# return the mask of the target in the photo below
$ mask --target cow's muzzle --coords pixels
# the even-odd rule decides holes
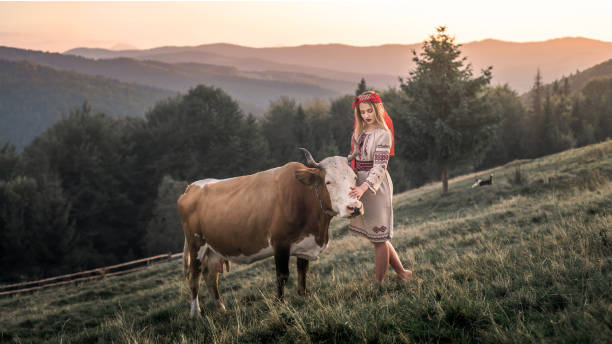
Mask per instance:
[[[347,206],[347,212],[349,215],[349,217],[354,217],[359,215],[363,215],[363,204],[359,203],[358,204],[354,204]]]

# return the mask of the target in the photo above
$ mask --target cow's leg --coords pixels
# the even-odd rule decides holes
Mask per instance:
[[[189,269],[190,261],[191,261],[189,252],[189,248],[188,244],[187,237],[185,237],[184,245],[183,258],[183,266],[184,280],[188,280],[190,272]]]
[[[298,281],[298,294],[301,295],[305,295],[307,291],[306,280],[307,275],[309,267],[309,262],[307,259],[297,258]]]
[[[217,271],[218,273],[222,273],[224,272],[223,267],[225,264],[226,271],[229,272],[231,268],[231,264],[229,260],[224,260],[226,261],[223,261],[217,265]]]
[[[219,266],[223,263],[223,259],[219,257],[213,252],[209,252],[209,253],[205,262],[204,275],[205,282],[207,286],[209,297],[209,303],[213,304],[217,308],[220,310],[225,311],[225,307],[221,299],[218,287],[218,278],[219,274],[217,268]]]
[[[188,282],[188,286],[191,292],[192,299],[190,315],[192,317],[196,316],[200,316],[200,308],[198,298],[199,289],[201,274],[201,261],[197,258],[197,254],[195,250],[190,250],[189,255],[190,255],[189,270]]]
[[[290,252],[289,248],[276,248],[274,253],[275,265],[276,267],[278,299],[282,301],[284,294],[284,288],[288,279],[289,275],[289,258]]]

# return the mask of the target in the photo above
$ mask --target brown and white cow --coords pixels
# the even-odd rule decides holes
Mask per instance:
[[[218,290],[218,273],[223,271],[223,263],[229,271],[229,261],[246,264],[269,257],[274,256],[276,268],[278,298],[282,299],[285,285],[289,275],[289,256],[297,256],[298,284],[298,294],[306,294],[306,276],[310,260],[317,259],[328,243],[328,228],[332,216],[350,217],[363,214],[363,207],[360,201],[349,196],[350,187],[355,185],[357,179],[346,158],[338,156],[328,157],[317,164],[307,150],[302,149],[306,155],[308,166],[296,162],[250,175],[221,180],[207,179],[191,183],[178,200],[178,209],[185,237],[184,256],[184,269],[192,297],[191,316],[200,314],[198,295],[201,274],[203,273],[211,302],[221,309],[225,309]]]

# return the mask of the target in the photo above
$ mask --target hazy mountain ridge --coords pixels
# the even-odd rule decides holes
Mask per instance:
[[[137,83],[180,92],[185,92],[199,84],[203,84],[221,88],[238,101],[245,112],[252,112],[260,115],[268,105],[270,100],[276,99],[283,95],[291,97],[301,102],[307,101],[313,98],[325,98],[336,97],[352,89],[352,84],[339,82],[335,80],[293,75],[289,78],[283,73],[246,73],[230,66],[222,66],[207,64],[171,64],[150,60],[142,61],[125,57],[95,60],[77,56],[43,52],[4,47],[0,47],[0,59],[17,60],[25,60],[50,67],[75,71],[93,75],[101,75],[124,82]]]
[[[507,83],[513,88],[522,93],[527,91],[531,88],[537,69],[540,69],[544,82],[547,83],[580,70],[585,69],[612,58],[612,42],[605,42],[583,38],[560,38],[547,41],[522,43],[489,40],[471,43],[463,46],[463,52],[475,68],[483,68],[489,65],[493,65],[493,83]]]
[[[358,72],[361,69],[345,71],[307,65],[302,65],[292,61],[291,57],[282,62],[270,60],[269,57],[257,57],[254,48],[235,46],[224,44],[216,44],[211,46],[187,47],[163,47],[139,51],[116,51],[101,49],[78,48],[67,51],[63,54],[73,55],[95,59],[105,59],[123,57],[127,57],[142,60],[153,60],[168,63],[183,63],[187,62],[227,66],[234,66],[242,71],[249,72],[256,71],[273,73],[282,72],[293,72],[303,74],[310,74],[316,77],[351,84],[349,89],[342,88],[336,91],[350,92],[352,87],[362,78],[366,78],[369,84],[381,89],[398,86],[398,80],[396,75],[377,74],[373,72]],[[210,51],[220,46],[220,51]]]
[[[64,53],[96,58],[102,56],[127,56],[138,58],[164,59],[163,54],[173,54],[176,60],[178,55],[187,53],[192,54],[189,58],[202,62],[209,61],[210,63],[232,65],[240,69],[256,69],[255,64],[244,62],[258,59],[278,64],[274,69],[279,70],[289,70],[287,65],[315,68],[304,71],[322,76],[329,70],[351,74],[366,72],[363,76],[374,86],[381,85],[397,86],[397,77],[407,77],[409,72],[414,66],[412,59],[412,49],[419,51],[422,43],[404,45],[398,44],[364,47],[359,47],[341,44],[309,45],[290,47],[254,48],[222,43],[185,47],[163,47],[146,50],[112,51],[96,49],[79,48],[70,50]],[[538,42],[520,43],[489,39],[462,44],[462,51],[476,72],[491,65],[493,66],[493,83],[508,84],[520,93],[528,91],[538,68],[541,70],[545,83],[553,80],[612,58],[612,43],[579,37],[567,37]],[[219,56],[227,56],[227,63],[218,60]],[[383,80],[374,78],[368,74],[376,75]]]
[[[70,71],[62,71],[25,61],[13,61],[0,60],[0,142],[10,141],[20,149],[31,140],[72,109],[87,101],[94,111],[99,111],[111,116],[141,116],[158,101],[173,96],[175,92],[142,85],[124,83],[99,76],[92,76]]]

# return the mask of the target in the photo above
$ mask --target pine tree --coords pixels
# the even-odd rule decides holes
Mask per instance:
[[[562,151],[574,147],[576,141],[569,129],[570,108],[568,99],[565,96],[553,95],[547,89],[547,93],[544,107],[543,124],[543,132],[541,138],[540,155],[550,154]]]
[[[310,126],[302,105],[300,104],[295,115],[294,129],[293,128],[297,147],[304,147],[308,149],[312,149],[310,140],[312,136],[312,134],[309,129]]]
[[[367,91],[367,87],[366,82],[364,78],[362,78],[356,90],[355,95],[357,96],[362,93],[366,91]]]
[[[501,165],[507,162],[524,157],[526,149],[527,125],[525,108],[518,94],[506,84],[503,86],[497,86],[489,88],[488,93],[488,99],[494,112],[499,115],[501,120],[500,125],[496,131],[496,139],[482,163],[478,168],[479,170]]]
[[[542,76],[539,68],[538,68],[534,79],[534,83],[531,90],[531,106],[529,110],[529,116],[528,120],[530,124],[529,129],[528,143],[529,148],[528,157],[536,157],[541,155],[543,149],[542,142],[546,129],[544,123],[544,111],[543,107],[544,97],[544,88],[542,84]]]
[[[555,150],[552,145],[554,139],[552,135],[556,135],[556,130],[557,128],[555,124],[553,110],[552,110],[550,90],[547,90],[545,98],[542,116],[541,133],[538,137],[540,141],[538,155],[541,156],[546,155],[551,153]]]
[[[412,115],[407,122],[407,142],[403,143],[405,148],[401,152],[407,159],[434,163],[440,168],[444,193],[448,191],[448,172],[450,167],[461,165],[472,165],[481,160],[493,138],[494,128],[498,120],[490,110],[482,88],[490,83],[492,66],[482,70],[482,76],[474,78],[470,63],[465,67],[466,57],[460,58],[460,45],[454,44],[454,37],[448,36],[445,26],[437,27],[437,33],[423,43],[423,51],[419,56],[413,51],[413,60],[417,66],[406,81],[401,80],[401,88],[411,99],[409,109]]]
[[[564,78],[563,92],[563,96],[564,94],[567,98],[570,94],[570,91],[569,82],[568,78]]]
[[[542,80],[540,69],[538,68],[534,83],[532,95],[532,111],[536,117],[541,117],[542,113],[542,97],[543,93]]]

